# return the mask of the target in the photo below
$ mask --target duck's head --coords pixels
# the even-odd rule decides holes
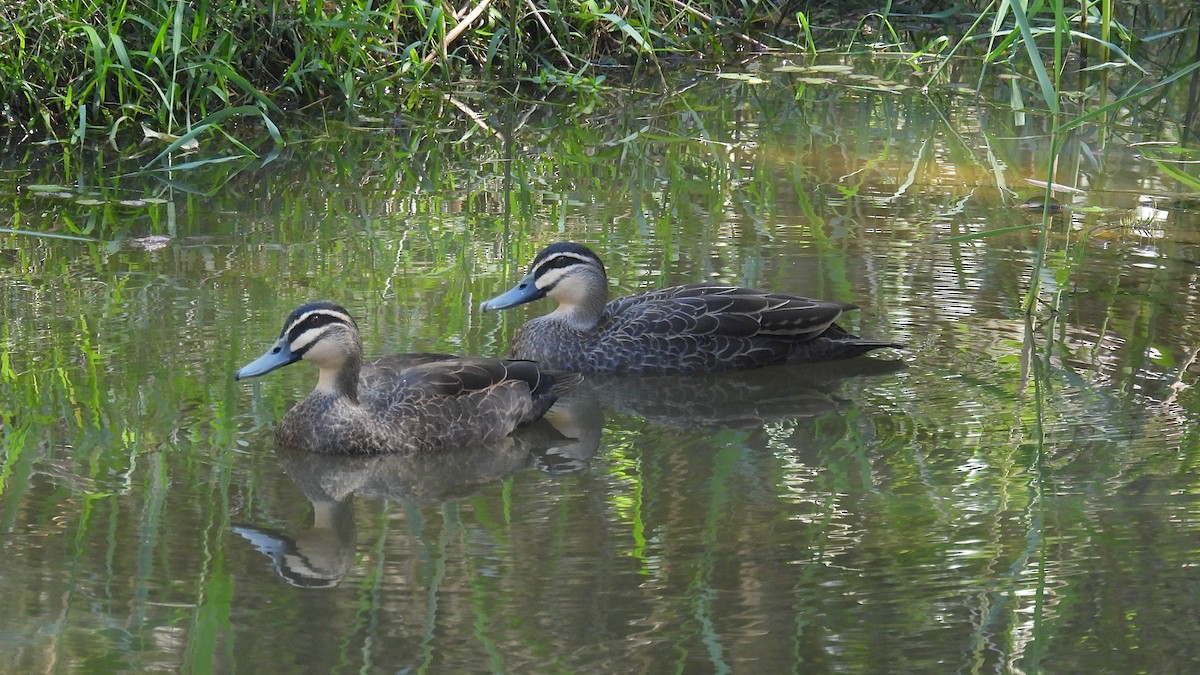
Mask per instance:
[[[559,311],[568,314],[583,311],[590,313],[599,313],[607,301],[607,278],[604,266],[599,257],[587,246],[570,242],[560,242],[546,247],[535,258],[528,273],[510,290],[481,304],[480,310],[484,312],[510,308],[548,296],[559,304]]]
[[[321,374],[317,387],[335,387],[340,373],[354,369],[353,381],[357,381],[357,370],[361,363],[362,345],[357,325],[346,309],[332,302],[322,301],[304,304],[293,311],[286,320],[279,337],[272,347],[259,358],[237,371],[235,379],[259,376],[303,359],[317,366]]]

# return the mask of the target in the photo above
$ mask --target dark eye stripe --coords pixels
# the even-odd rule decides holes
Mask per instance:
[[[294,354],[298,356],[303,356],[306,352],[323,339],[324,335],[329,330],[323,327],[322,328],[308,329],[300,331],[289,337],[289,347]]]
[[[561,253],[547,258],[536,265],[536,276],[540,276],[552,270],[565,268],[577,265],[589,265],[593,263],[589,258],[575,254]]]
[[[296,342],[301,335],[312,330],[316,330],[328,325],[337,324],[352,326],[348,316],[343,314],[329,311],[319,310],[307,314],[292,323],[285,332],[289,343]]]

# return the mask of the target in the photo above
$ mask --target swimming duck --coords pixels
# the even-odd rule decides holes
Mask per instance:
[[[589,248],[578,243],[562,242],[545,247],[535,258],[528,273],[510,290],[481,304],[481,311],[506,309],[548,296],[559,304],[555,312],[527,321],[516,333],[511,348],[511,357],[535,360],[547,367],[584,373],[653,374],[694,374],[755,368],[775,364],[849,359],[883,347],[902,347],[897,343],[856,337],[833,322],[857,305],[813,299],[734,286],[701,283],[676,286],[619,298],[608,303],[607,275],[601,259]]]
[[[330,302],[314,302],[300,306],[290,314],[277,341],[264,355],[236,372],[235,379],[259,376],[303,359],[312,362],[320,372],[315,390],[286,413],[276,431],[277,442],[287,447],[327,454],[411,453],[493,442],[544,415],[559,395],[573,388],[582,379],[576,374],[553,373],[532,362],[432,354],[403,354],[363,363],[361,335],[355,322],[345,308]]]

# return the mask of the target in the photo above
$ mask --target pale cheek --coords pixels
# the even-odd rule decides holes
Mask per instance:
[[[313,346],[303,357],[303,358],[323,368],[336,367],[341,365],[345,358],[345,354],[334,345],[323,342]]]
[[[579,304],[584,300],[586,295],[583,288],[579,284],[565,283],[560,283],[549,295],[561,305],[569,306]]]

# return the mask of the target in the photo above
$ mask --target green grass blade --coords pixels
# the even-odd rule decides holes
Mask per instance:
[[[934,239],[933,243],[953,243],[972,240],[984,239],[1020,231],[1027,231],[1033,228],[1033,223],[1013,226],[943,238]]]
[[[1103,116],[1112,111],[1122,107],[1192,73],[1200,68],[1200,61],[1197,61],[1162,79],[1147,87],[1139,89],[1104,106],[1090,111],[1063,124],[1058,130],[1067,131],[1078,127],[1092,120]]]
[[[1200,179],[1184,172],[1177,167],[1162,161],[1155,161],[1155,163],[1162,172],[1189,188],[1200,192]]]
[[[1123,50],[1115,44],[1101,40],[1101,39],[1091,35],[1073,30],[1069,32],[1071,36],[1084,40],[1094,41],[1109,50],[1116,53],[1121,59],[1144,74],[1148,72]]]
[[[617,27],[634,41],[638,45],[641,50],[649,52],[652,48],[643,35],[639,32],[623,18],[613,13],[602,13],[597,15],[608,21]]]
[[[1046,70],[1040,53],[1037,47],[1033,33],[1026,14],[1020,2],[1013,2],[1008,5],[1012,10],[1016,22],[1020,30],[1029,60],[1033,68],[1046,105],[1051,112],[1057,114],[1059,110],[1059,102],[1056,90]]]
[[[277,129],[260,109],[254,106],[245,105],[221,110],[206,117],[190,130],[178,138],[142,167],[142,171],[147,171],[165,157],[178,150],[186,143],[211,127],[227,119],[234,117],[256,116],[264,120],[271,135],[278,143],[283,141]]]
[[[28,230],[21,230],[6,228],[0,228],[0,233],[55,239],[60,239],[87,242],[94,242],[99,240],[93,238],[55,233],[30,231]]]
[[[169,171],[180,171],[193,169],[205,166],[220,164],[243,159],[252,155],[233,155],[216,158],[211,158],[176,164],[146,171],[146,173]]]

